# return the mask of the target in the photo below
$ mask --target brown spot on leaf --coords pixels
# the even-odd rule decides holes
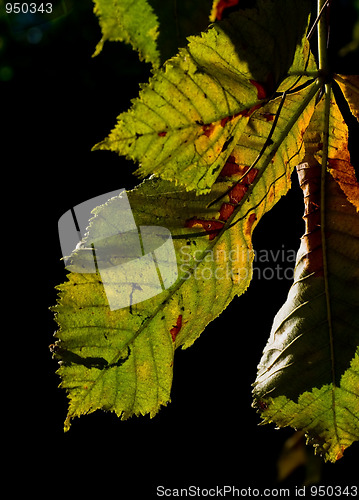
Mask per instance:
[[[208,138],[212,134],[215,127],[215,126],[212,122],[211,124],[207,124],[202,126],[203,131],[204,135],[206,135]]]
[[[252,107],[244,110],[237,114],[244,117],[249,117],[258,109],[263,105],[259,103],[260,104],[255,105]]]
[[[199,218],[194,217],[192,218],[187,220],[185,224],[185,227],[187,227],[191,228],[200,226],[201,227],[207,232],[209,236],[209,240],[213,240],[217,235],[219,231],[223,228],[224,223],[220,221],[212,220],[199,219]]]
[[[231,117],[226,117],[222,119],[221,122],[221,126],[224,127],[228,121],[229,121]]]
[[[213,240],[218,234],[223,227],[225,223],[233,213],[236,205],[240,202],[247,191],[250,185],[254,180],[258,173],[258,169],[245,166],[239,166],[235,161],[234,157],[230,156],[226,164],[223,168],[220,175],[227,176],[232,175],[235,173],[245,177],[239,182],[235,182],[232,188],[229,192],[229,202],[223,202],[219,212],[219,220],[214,219],[202,219],[197,217],[193,217],[186,220],[185,227],[191,228],[196,227],[202,227],[208,234],[209,240]]]
[[[170,330],[170,332],[173,342],[175,342],[175,340],[178,334],[181,329],[182,325],[182,315],[179,315],[177,319],[176,323]]]
[[[243,178],[243,182],[247,183],[249,186],[254,181],[258,173],[258,169],[254,168],[252,168],[248,173],[244,179]]]
[[[242,115],[243,112],[240,112],[233,115],[226,117],[222,118],[220,122],[221,126],[223,127],[228,123],[226,122],[231,121],[239,116],[243,116]],[[245,111],[247,111],[246,109]]]
[[[262,113],[262,114],[263,117],[266,121],[271,122],[274,120],[275,114],[270,112],[264,112],[266,113]]]
[[[224,203],[221,205],[220,212],[220,217],[219,215],[220,220],[225,221],[231,216],[235,208],[235,206],[229,203]]]
[[[258,400],[257,403],[258,408],[262,411],[264,411],[268,409],[268,405],[265,401],[261,400]]]
[[[159,132],[158,135],[160,137],[165,137],[167,134],[167,132],[165,131],[161,132]]]
[[[230,202],[236,205],[241,201],[248,189],[248,186],[242,183],[239,183],[234,185],[234,186],[229,193],[229,196]]]
[[[238,174],[240,174],[243,167],[240,167],[236,162],[234,157],[230,156],[221,171],[219,175],[222,177],[229,177]]]
[[[246,223],[245,229],[245,233],[250,236],[254,222],[257,220],[257,215],[254,213],[252,213],[249,217]]]
[[[258,169],[253,168],[249,170],[248,174],[244,177],[240,183],[235,184],[229,194],[230,202],[236,204],[240,202],[247,191],[249,186],[253,182],[256,177],[258,173]],[[249,168],[247,166],[247,171]]]

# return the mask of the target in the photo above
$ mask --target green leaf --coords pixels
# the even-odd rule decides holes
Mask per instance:
[[[102,32],[102,37],[96,48],[95,56],[100,53],[106,41],[122,41],[130,44],[139,52],[140,58],[150,63],[155,67],[159,67],[164,61],[177,53],[179,47],[186,45],[186,37],[207,29],[212,0],[205,0],[174,2],[165,2],[158,0],[94,0],[94,12],[98,16]]]
[[[347,369],[342,376],[338,385],[326,384],[319,388],[315,387],[311,390],[300,394],[297,401],[282,395],[269,399],[269,408],[265,410],[267,403],[261,401],[264,423],[274,422],[281,427],[289,426],[305,430],[307,435],[307,443],[312,444],[319,453],[324,455],[327,460],[334,462],[342,457],[345,449],[359,439],[359,427],[358,423],[359,405],[359,394],[358,390],[359,376],[359,349]]]
[[[358,356],[359,334],[359,189],[347,147],[348,139],[348,129],[334,100],[329,91],[317,107],[304,137],[305,151],[304,163],[297,167],[300,184],[304,192],[306,229],[297,258],[294,280],[286,302],[275,317],[270,337],[260,362],[254,388],[255,405],[260,409],[265,422],[273,422],[280,427],[291,425],[296,429],[305,431],[309,440],[326,459],[335,462],[352,442],[359,439],[359,377]]]
[[[153,298],[120,310],[110,310],[99,274],[70,273],[67,282],[59,286],[59,301],[55,308],[57,321],[60,327],[54,353],[61,362],[59,374],[70,399],[69,411],[65,426],[68,430],[72,418],[99,409],[110,410],[124,418],[134,415],[149,413],[153,415],[170,400],[174,354],[176,348],[190,346],[209,323],[223,311],[235,295],[241,295],[246,289],[251,279],[253,254],[251,240],[252,231],[261,218],[289,190],[291,173],[300,149],[296,138],[303,136],[314,109],[314,99],[320,84],[312,84],[286,97],[273,100],[252,116],[238,146],[234,150],[210,193],[199,196],[168,181],[152,178],[127,194],[138,226],[164,226],[172,232],[180,277],[174,285]],[[90,243],[106,233],[106,227],[121,229],[120,198],[113,198],[97,209],[89,227],[89,232],[82,246],[72,257],[79,262],[89,254]],[[108,249],[109,259],[116,259],[119,253],[113,240]],[[271,132],[273,142],[264,147]],[[253,159],[257,159],[255,167],[251,167]],[[277,124],[273,130],[274,116]]]
[[[180,50],[178,55],[166,62],[163,68],[157,71],[134,101],[131,109],[119,116],[117,125],[108,137],[94,148],[111,150],[141,163],[136,174],[142,177],[152,174],[185,186],[189,190],[205,193],[209,191],[244,130],[251,114],[271,97],[289,74],[297,75],[305,70],[316,71],[313,59],[309,57],[309,43],[303,38],[308,20],[310,2],[293,0],[279,0],[275,2],[259,0],[255,9],[240,10],[222,22],[216,24],[200,36],[190,38],[188,46]]]
[[[154,66],[159,66],[160,55],[157,47],[158,29],[158,20],[150,4],[145,0],[138,0],[134,2],[133,0],[94,0],[94,12],[98,16],[102,32],[102,37],[96,48],[95,56],[100,53],[106,40],[115,41],[123,41],[132,45],[135,49],[139,51],[140,57],[147,62],[152,62]]]

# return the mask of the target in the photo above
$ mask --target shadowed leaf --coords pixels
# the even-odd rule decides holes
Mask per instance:
[[[359,76],[357,75],[343,76],[345,75],[336,75],[335,79],[338,83],[349,105],[350,109],[352,113],[357,119],[359,122]]]
[[[341,457],[345,448],[359,438],[359,383],[358,360],[359,330],[359,206],[358,187],[347,149],[347,127],[332,97],[327,103],[330,107],[328,126],[324,126],[325,106],[323,99],[317,107],[304,138],[306,152],[303,165],[297,166],[300,184],[304,192],[306,229],[297,258],[294,281],[286,302],[275,317],[269,340],[262,357],[254,387],[255,402],[266,422],[274,422],[280,427],[289,425],[300,430],[304,430],[318,452],[324,455],[326,460],[334,461]],[[328,168],[322,167],[323,155],[323,135],[326,129],[330,131],[328,149]]]

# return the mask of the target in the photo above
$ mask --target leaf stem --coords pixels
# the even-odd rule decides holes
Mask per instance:
[[[328,0],[318,0],[317,8],[318,12],[318,60],[319,70],[325,74],[329,73],[328,72],[328,52],[327,48],[328,36],[328,27],[326,14],[323,10],[328,4]]]
[[[321,8],[318,8],[318,13],[317,17],[312,26],[307,36],[307,40],[310,40],[319,21],[324,11],[325,7],[326,7],[330,4],[331,0],[326,0],[323,4]]]
[[[325,235],[326,227],[326,190],[327,168],[328,159],[329,139],[330,114],[331,98],[331,83],[325,85],[325,107],[324,116],[323,139],[323,152],[322,157],[321,180],[321,231],[322,239],[323,261],[323,266],[326,300],[328,325],[330,334],[330,338],[333,378],[333,384],[335,379],[334,374],[334,365],[333,360],[334,356],[331,314],[330,298],[328,280],[328,267],[326,247],[326,239]]]
[[[331,100],[332,84],[328,82],[325,86],[325,107],[324,116],[323,139],[323,150],[321,172],[321,199],[320,203],[321,209],[321,235],[323,259],[323,263],[324,285],[329,337],[331,367],[332,383],[333,386],[332,393],[333,424],[338,444],[340,441],[338,433],[336,412],[335,408],[336,404],[336,397],[335,390],[337,386],[336,382],[335,355],[333,329],[331,303],[330,296],[331,298],[328,276],[328,262],[327,257],[326,234],[326,182],[328,175],[327,166],[328,162],[330,118]]]
[[[328,326],[329,330],[331,358],[331,365],[333,384],[335,387],[334,352],[331,310],[329,285],[328,280],[328,268],[326,242],[326,190],[327,168],[329,152],[329,139],[330,117],[332,83],[325,83],[324,88],[324,107],[323,136],[321,175],[321,199],[320,203],[321,209],[321,234],[323,258],[323,264],[324,282],[326,301]],[[328,74],[328,54],[327,47],[328,27],[326,15],[321,15],[318,24],[318,57],[319,69],[324,75]],[[327,4],[326,0],[318,0],[318,15],[323,12],[323,7]]]

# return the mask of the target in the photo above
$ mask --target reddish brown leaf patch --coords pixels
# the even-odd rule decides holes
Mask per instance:
[[[215,128],[215,126],[212,122],[211,124],[204,125],[202,126],[203,132],[205,136],[210,137],[213,132]]]
[[[208,234],[209,240],[213,240],[218,234],[223,227],[226,221],[230,218],[234,211],[236,206],[242,199],[249,187],[256,177],[258,173],[258,169],[245,166],[240,166],[236,164],[233,156],[230,156],[225,166],[222,170],[221,175],[228,176],[232,171],[244,175],[243,179],[235,184],[229,192],[229,203],[226,202],[222,203],[219,213],[219,220],[212,219],[210,220],[202,219],[195,217],[186,220],[185,227],[193,228],[194,227],[202,227]]]
[[[218,234],[218,233],[223,227],[224,223],[220,221],[212,220],[199,219],[195,217],[192,218],[186,221],[185,226],[191,228],[200,226],[201,227],[207,232],[209,236],[209,240],[213,240]]]
[[[170,332],[173,342],[175,342],[175,340],[178,334],[181,329],[182,325],[182,315],[179,315],[176,322],[176,326],[175,324],[170,330]]]
[[[223,15],[223,13],[227,8],[232,7],[238,4],[239,2],[239,0],[220,0],[215,8],[216,9],[215,14],[215,19],[220,20],[222,19]]]
[[[312,165],[302,164],[297,167],[298,178],[300,186],[303,191],[305,207],[303,218],[305,222],[305,234],[303,237],[307,259],[307,268],[309,273],[314,272],[316,276],[323,276],[323,253],[322,244],[320,204],[321,197],[320,193],[321,185],[321,164]]]
[[[223,203],[220,210],[220,215],[219,217],[221,221],[227,221],[228,219],[232,214],[235,208],[235,206],[229,203]]]
[[[250,80],[250,83],[256,87],[257,91],[257,95],[258,99],[262,100],[267,98],[267,93],[266,89],[263,84],[260,83],[255,81],[256,80]]]
[[[263,118],[268,122],[272,122],[274,120],[275,114],[270,112],[264,112],[266,113],[262,113]]]
[[[161,132],[159,132],[158,135],[160,137],[165,137],[167,134],[167,132],[165,131]]]
[[[268,405],[265,401],[261,400],[258,400],[256,403],[257,407],[262,411],[264,411],[268,409]]]
[[[244,110],[239,113],[238,115],[245,117],[249,117],[258,109],[263,105],[259,103],[259,104],[256,105],[250,108]]]
[[[242,183],[239,183],[234,185],[234,186],[229,193],[229,196],[230,202],[236,205],[241,201],[248,189],[248,186]]]
[[[258,173],[258,169],[254,168],[252,168],[248,173],[245,178],[244,178],[242,182],[246,183],[248,185],[252,184],[256,177]]]
[[[239,116],[246,116],[247,110],[244,110],[244,111],[234,114],[234,115],[223,118],[222,118],[220,123],[223,128],[226,125],[228,121],[231,121]]]
[[[329,171],[326,172],[325,185],[325,206],[321,207],[321,186],[322,166],[318,163],[303,163],[297,167],[299,182],[304,194],[305,209],[303,218],[305,222],[305,233],[302,239],[304,250],[303,259],[305,263],[305,269],[308,274],[313,273],[318,277],[324,276],[323,243],[323,236],[326,240],[327,253],[332,245],[331,237],[335,237],[335,233],[348,216],[357,215],[359,186],[356,180],[354,170],[350,163],[346,151],[340,150],[341,158],[332,158],[328,160]],[[321,213],[323,209],[331,216],[325,218],[326,225],[324,232],[321,226]],[[331,231],[331,227],[335,228],[333,234]],[[335,238],[333,244],[337,245]]]
[[[249,170],[248,174],[243,178],[241,182],[234,185],[229,194],[230,202],[236,204],[240,202],[247,191],[250,185],[256,177],[258,173],[258,169],[254,168]],[[247,171],[248,169],[250,167],[247,167]]]
[[[230,156],[221,171],[219,175],[222,177],[230,177],[234,175],[239,174],[242,172],[243,167],[240,167],[236,162],[234,157]]]
[[[250,235],[252,231],[252,228],[254,223],[257,219],[257,217],[255,213],[252,213],[249,217],[246,223],[245,232],[248,235]]]
[[[223,128],[230,119],[231,121],[231,117],[226,117],[222,119],[221,121],[221,125]]]

